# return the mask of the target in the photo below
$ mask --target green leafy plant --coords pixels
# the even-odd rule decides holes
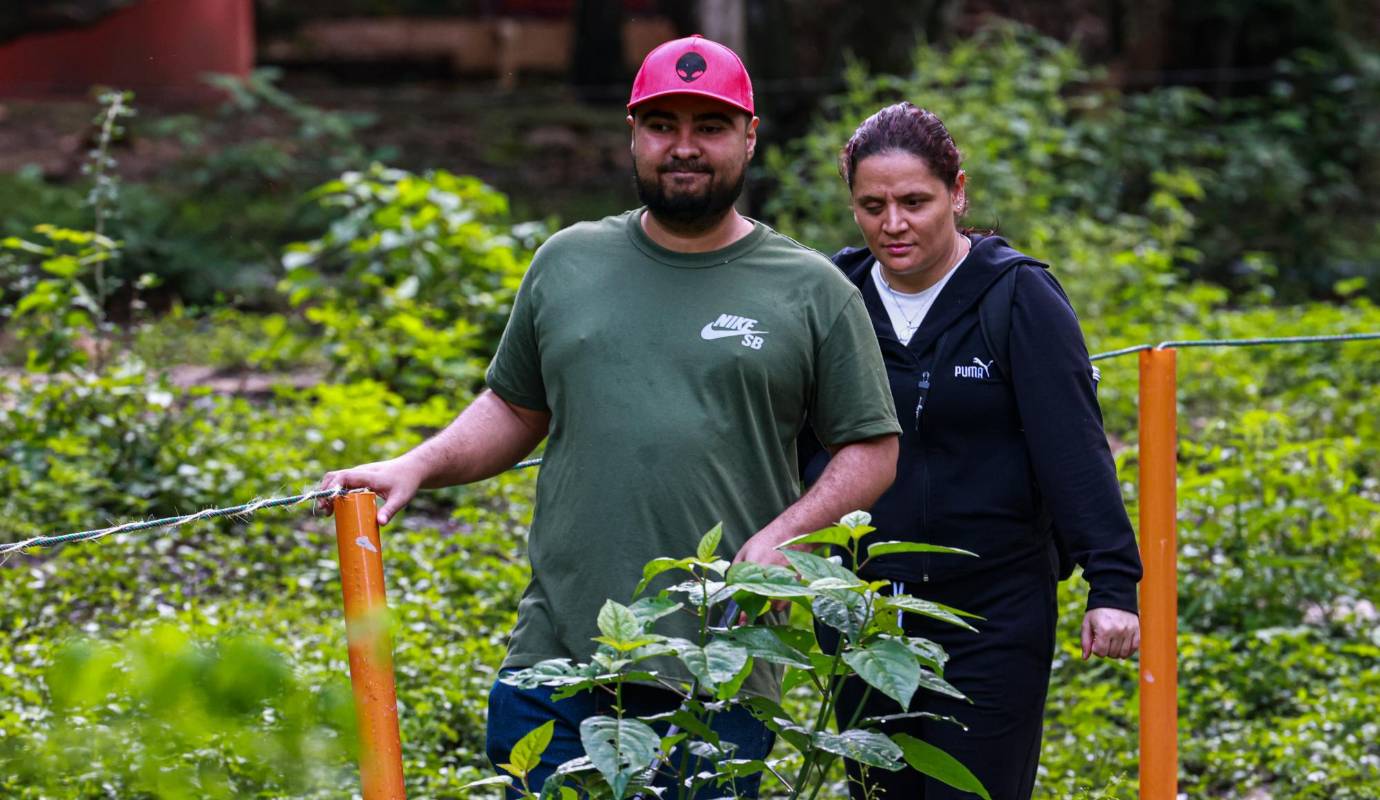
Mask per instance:
[[[349,172],[315,190],[309,197],[340,214],[325,234],[315,240],[289,245],[282,259],[287,274],[280,285],[294,306],[304,307],[307,318],[320,326],[326,351],[345,379],[368,378],[385,381],[406,397],[419,399],[434,395],[465,396],[481,381],[486,353],[492,352],[508,316],[516,289],[545,230],[541,224],[510,224],[506,197],[474,178],[438,171],[420,175],[376,165],[363,172]]]
[[[140,795],[164,798],[232,798],[254,793],[300,792],[350,779],[347,757],[355,750],[353,706],[343,676],[316,690],[303,683],[280,652],[252,636],[225,636],[208,645],[194,641],[184,632],[165,624],[119,643],[87,639],[68,642],[57,652],[45,675],[53,718],[44,736],[8,740],[0,746],[0,761],[17,773],[12,777],[36,786],[51,785],[57,777],[74,773],[88,775],[87,786],[122,784]]]
[[[21,295],[12,308],[0,310],[18,324],[15,336],[27,346],[27,367],[32,370],[67,371],[85,364],[93,355],[97,371],[105,367],[112,328],[106,317],[106,305],[114,288],[106,267],[120,256],[122,244],[106,235],[107,222],[116,212],[121,188],[113,169],[117,165],[110,152],[113,143],[124,134],[123,120],[133,115],[130,92],[103,91],[97,97],[103,109],[94,121],[97,142],[82,170],[93,179],[86,201],[95,227],[90,230],[76,230],[43,223],[32,229],[41,242],[6,236],[0,243],[0,301],[5,299],[4,286]]]
[[[567,659],[547,660],[502,678],[520,687],[553,686],[556,700],[586,691],[611,693],[614,714],[589,717],[580,726],[586,756],[564,764],[536,791],[527,782],[550,735],[539,728],[520,742],[505,770],[511,774],[470,784],[475,788],[499,783],[518,786],[526,798],[576,796],[570,784],[592,797],[627,798],[656,783],[674,788],[674,797],[690,797],[706,786],[736,797],[735,780],[762,772],[775,778],[791,798],[814,798],[822,791],[830,766],[845,756],[871,769],[897,770],[907,766],[983,798],[989,795],[969,770],[941,750],[910,736],[884,734],[858,712],[842,726],[832,721],[843,682],[854,675],[866,684],[865,695],[877,690],[905,708],[920,689],[964,698],[943,676],[948,654],[933,641],[904,634],[897,612],[913,613],[971,630],[963,612],[907,594],[883,595],[884,582],[866,582],[855,574],[872,558],[892,552],[938,552],[973,555],[958,549],[904,542],[876,542],[862,550],[861,539],[874,531],[865,512],[855,512],[829,528],[793,539],[779,548],[792,568],[746,562],[732,565],[715,554],[723,534],[719,525],[704,534],[693,557],[656,559],[646,565],[636,596],[665,573],[688,573],[688,579],[626,606],[609,599],[598,614],[599,647],[589,664],[573,664]],[[793,776],[780,774],[775,761],[742,759],[711,728],[713,718],[732,705],[742,705],[799,754],[801,760]],[[744,681],[758,662],[787,670],[786,685],[809,685],[816,691],[818,703],[810,719],[801,719],[768,697],[739,695]],[[624,713],[623,687],[634,682],[654,684],[674,692],[681,702],[676,710],[650,719]],[[833,652],[820,651],[810,630],[778,625],[768,611],[773,602],[797,602],[808,618],[835,629],[841,640]],[[655,633],[656,621],[677,613],[692,613],[699,623],[696,641]],[[652,658],[676,658],[692,678],[687,681],[671,679],[647,663]],[[824,545],[838,549],[852,566],[800,549]],[[732,600],[744,623],[730,612],[719,626],[710,622],[718,606]]]
[[[193,175],[194,180],[206,185],[219,181],[258,183],[265,179],[282,180],[301,174],[321,176],[336,173],[367,162],[372,155],[358,139],[358,133],[376,123],[375,114],[327,109],[305,102],[279,87],[283,70],[273,67],[260,67],[245,76],[218,74],[207,75],[207,82],[226,93],[227,99],[221,113],[226,120],[245,119],[267,114],[280,115],[292,125],[291,137],[287,143],[266,138],[243,141],[210,154]],[[175,127],[173,131],[186,133],[188,129]]]
[[[23,294],[8,311],[10,325],[17,340],[26,347],[26,367],[31,370],[50,372],[69,371],[88,363],[91,355],[105,353],[105,343],[96,339],[108,330],[100,290],[90,285],[99,267],[117,256],[120,248],[119,243],[95,232],[40,225],[34,229],[35,241],[10,236],[0,241],[0,268],[7,264],[9,271],[18,277],[11,284]],[[96,286],[105,286],[104,280],[95,280]]]

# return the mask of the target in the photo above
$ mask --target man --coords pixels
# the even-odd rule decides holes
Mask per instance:
[[[875,339],[859,294],[826,259],[734,210],[757,142],[750,77],[732,50],[699,36],[664,43],[648,55],[635,80],[628,109],[635,180],[645,208],[565,229],[537,251],[486,379],[489,387],[441,433],[399,458],[327,474],[321,487],[369,487],[387,499],[377,518],[384,524],[420,489],[476,481],[502,472],[547,438],[529,544],[532,572],[503,669],[516,669],[553,657],[585,662],[595,649],[597,611],[607,598],[628,603],[647,560],[690,553],[701,532],[723,521],[723,547],[739,561],[785,564],[777,545],[872,503],[893,480],[899,430]],[[488,754],[499,764],[521,736],[551,718],[558,724],[532,785],[538,786],[557,764],[581,754],[579,722],[602,710],[602,699],[583,694],[555,703],[543,689],[527,691],[496,682],[490,701]],[[827,471],[801,498],[793,442],[808,414],[817,435],[835,452]],[[765,756],[773,740],[764,727],[740,710],[716,716],[715,725],[745,759]],[[673,695],[645,687],[624,698],[631,714],[651,713],[674,701]],[[743,691],[778,696],[778,673],[763,667],[750,676]],[[661,632],[693,638],[692,620],[663,619]],[[657,662],[663,674],[688,678],[675,662]]]

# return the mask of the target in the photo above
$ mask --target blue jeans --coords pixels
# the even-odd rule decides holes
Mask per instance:
[[[522,736],[551,719],[556,722],[552,740],[542,756],[540,765],[527,778],[533,793],[539,793],[544,782],[560,764],[585,755],[578,728],[585,718],[603,714],[612,715],[613,698],[605,692],[582,692],[560,701],[551,700],[555,688],[542,686],[527,691],[496,680],[489,697],[486,749],[488,757],[500,774],[506,774],[496,765],[508,761],[512,748]],[[762,759],[768,755],[774,743],[774,734],[742,707],[735,706],[714,716],[711,727],[723,741],[738,745],[732,756],[739,759]],[[672,710],[678,706],[679,698],[672,692],[654,687],[628,684],[623,689],[623,702],[626,716],[647,716]],[[761,775],[757,774],[734,782],[737,796],[743,798],[757,798]],[[698,791],[696,798],[722,797],[731,794],[728,786],[711,787]],[[710,767],[692,757],[684,774],[691,775]],[[656,781],[657,786],[671,786],[674,777],[663,774]],[[670,761],[679,767],[682,749],[676,748]],[[653,726],[665,736],[667,723]],[[510,789],[507,797],[518,798],[520,794]],[[663,797],[674,800],[676,794],[668,791]]]

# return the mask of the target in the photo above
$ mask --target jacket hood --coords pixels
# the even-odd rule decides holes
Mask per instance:
[[[987,285],[1013,266],[1021,263],[1047,266],[1016,250],[1002,237],[995,235],[968,234],[972,247],[963,265],[964,271],[985,276]],[[831,258],[856,286],[862,287],[871,268],[876,260],[868,248],[864,247],[845,247]]]
[[[942,331],[969,312],[981,299],[986,292],[1003,274],[1022,263],[1042,267],[1046,265],[1016,250],[999,236],[970,234],[971,250],[961,266],[946,285],[906,347],[922,353]],[[833,261],[859,289],[881,337],[891,330],[888,318],[877,289],[868,278],[876,258],[865,248],[846,248],[835,255]]]

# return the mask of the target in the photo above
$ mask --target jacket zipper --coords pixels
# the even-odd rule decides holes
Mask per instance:
[[[897,339],[897,344],[905,351],[914,367],[920,371],[921,377],[917,381],[917,389],[923,392],[918,400],[913,419],[913,431],[918,444],[921,418],[924,408],[924,396],[928,394],[928,382],[934,377],[925,371],[923,362],[908,346],[901,344]],[[923,471],[922,485],[923,491],[922,501],[924,505],[921,517],[921,535],[928,529],[929,503],[929,480],[928,467],[923,447],[920,447],[920,461]],[[928,583],[930,579],[928,571],[930,554],[921,553],[922,582]],[[946,331],[935,344],[937,361],[938,352],[947,336]]]
[[[922,532],[928,532],[928,517],[930,497],[929,486],[930,483],[928,469],[928,464],[926,463],[922,482],[924,510],[922,516]],[[931,580],[928,571],[930,560],[930,553],[922,553],[922,582],[927,583]],[[922,451],[922,462],[925,457]]]
[[[919,460],[923,470],[922,497],[921,536],[928,536],[928,523],[930,500],[928,459],[921,438],[920,429],[924,402],[917,402],[915,425],[916,446],[920,448]],[[925,370],[923,362],[908,349],[917,365],[921,370],[921,376],[917,387],[923,391],[922,397],[927,397],[933,376]],[[943,347],[949,333],[945,330],[934,344],[935,352],[931,369],[938,366]],[[922,553],[921,560],[922,583],[928,583],[930,579],[929,572],[930,554]]]

